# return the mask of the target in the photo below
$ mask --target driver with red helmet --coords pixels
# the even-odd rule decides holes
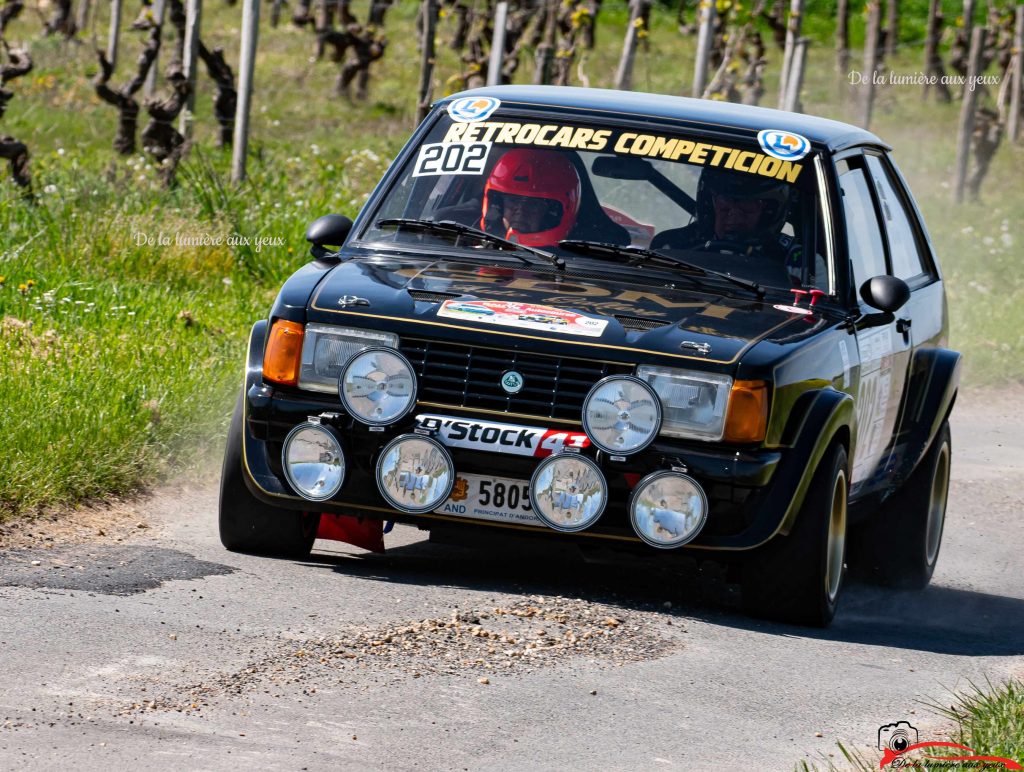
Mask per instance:
[[[581,187],[579,176],[573,164],[561,153],[551,150],[527,148],[515,148],[506,152],[498,161],[485,184],[480,227],[488,231],[531,247],[554,246],[568,237],[576,222],[580,209]]]

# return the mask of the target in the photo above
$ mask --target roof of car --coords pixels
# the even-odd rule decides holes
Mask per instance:
[[[535,105],[545,107],[600,111],[669,119],[698,125],[702,124],[754,132],[766,129],[775,129],[801,134],[812,142],[824,145],[833,151],[860,144],[879,146],[888,149],[888,145],[872,133],[856,126],[815,116],[714,100],[688,98],[676,96],[594,88],[518,85],[479,88],[458,93],[439,101],[441,105],[463,96],[485,96],[496,97],[504,102]]]

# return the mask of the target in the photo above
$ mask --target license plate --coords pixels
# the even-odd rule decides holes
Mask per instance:
[[[475,519],[533,525],[542,524],[533,512],[529,497],[529,481],[462,473],[458,475],[451,495],[447,501],[435,510],[436,513]]]

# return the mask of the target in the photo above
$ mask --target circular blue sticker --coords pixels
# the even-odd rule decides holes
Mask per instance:
[[[796,161],[806,156],[810,150],[810,143],[806,138],[798,134],[781,130],[769,130],[761,130],[757,136],[760,145],[764,152],[770,156],[781,160]]]
[[[487,119],[500,105],[500,100],[495,97],[466,97],[455,100],[448,105],[448,112],[452,119],[458,122],[473,122]]]

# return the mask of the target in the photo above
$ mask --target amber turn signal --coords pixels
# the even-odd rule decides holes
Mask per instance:
[[[763,381],[750,381],[736,380],[733,385],[726,419],[723,440],[729,442],[761,442],[765,437],[768,413],[768,393],[767,384]]]
[[[292,321],[278,319],[273,323],[265,351],[263,366],[263,376],[265,380],[284,385],[296,385],[299,377],[304,330],[303,325]]]

